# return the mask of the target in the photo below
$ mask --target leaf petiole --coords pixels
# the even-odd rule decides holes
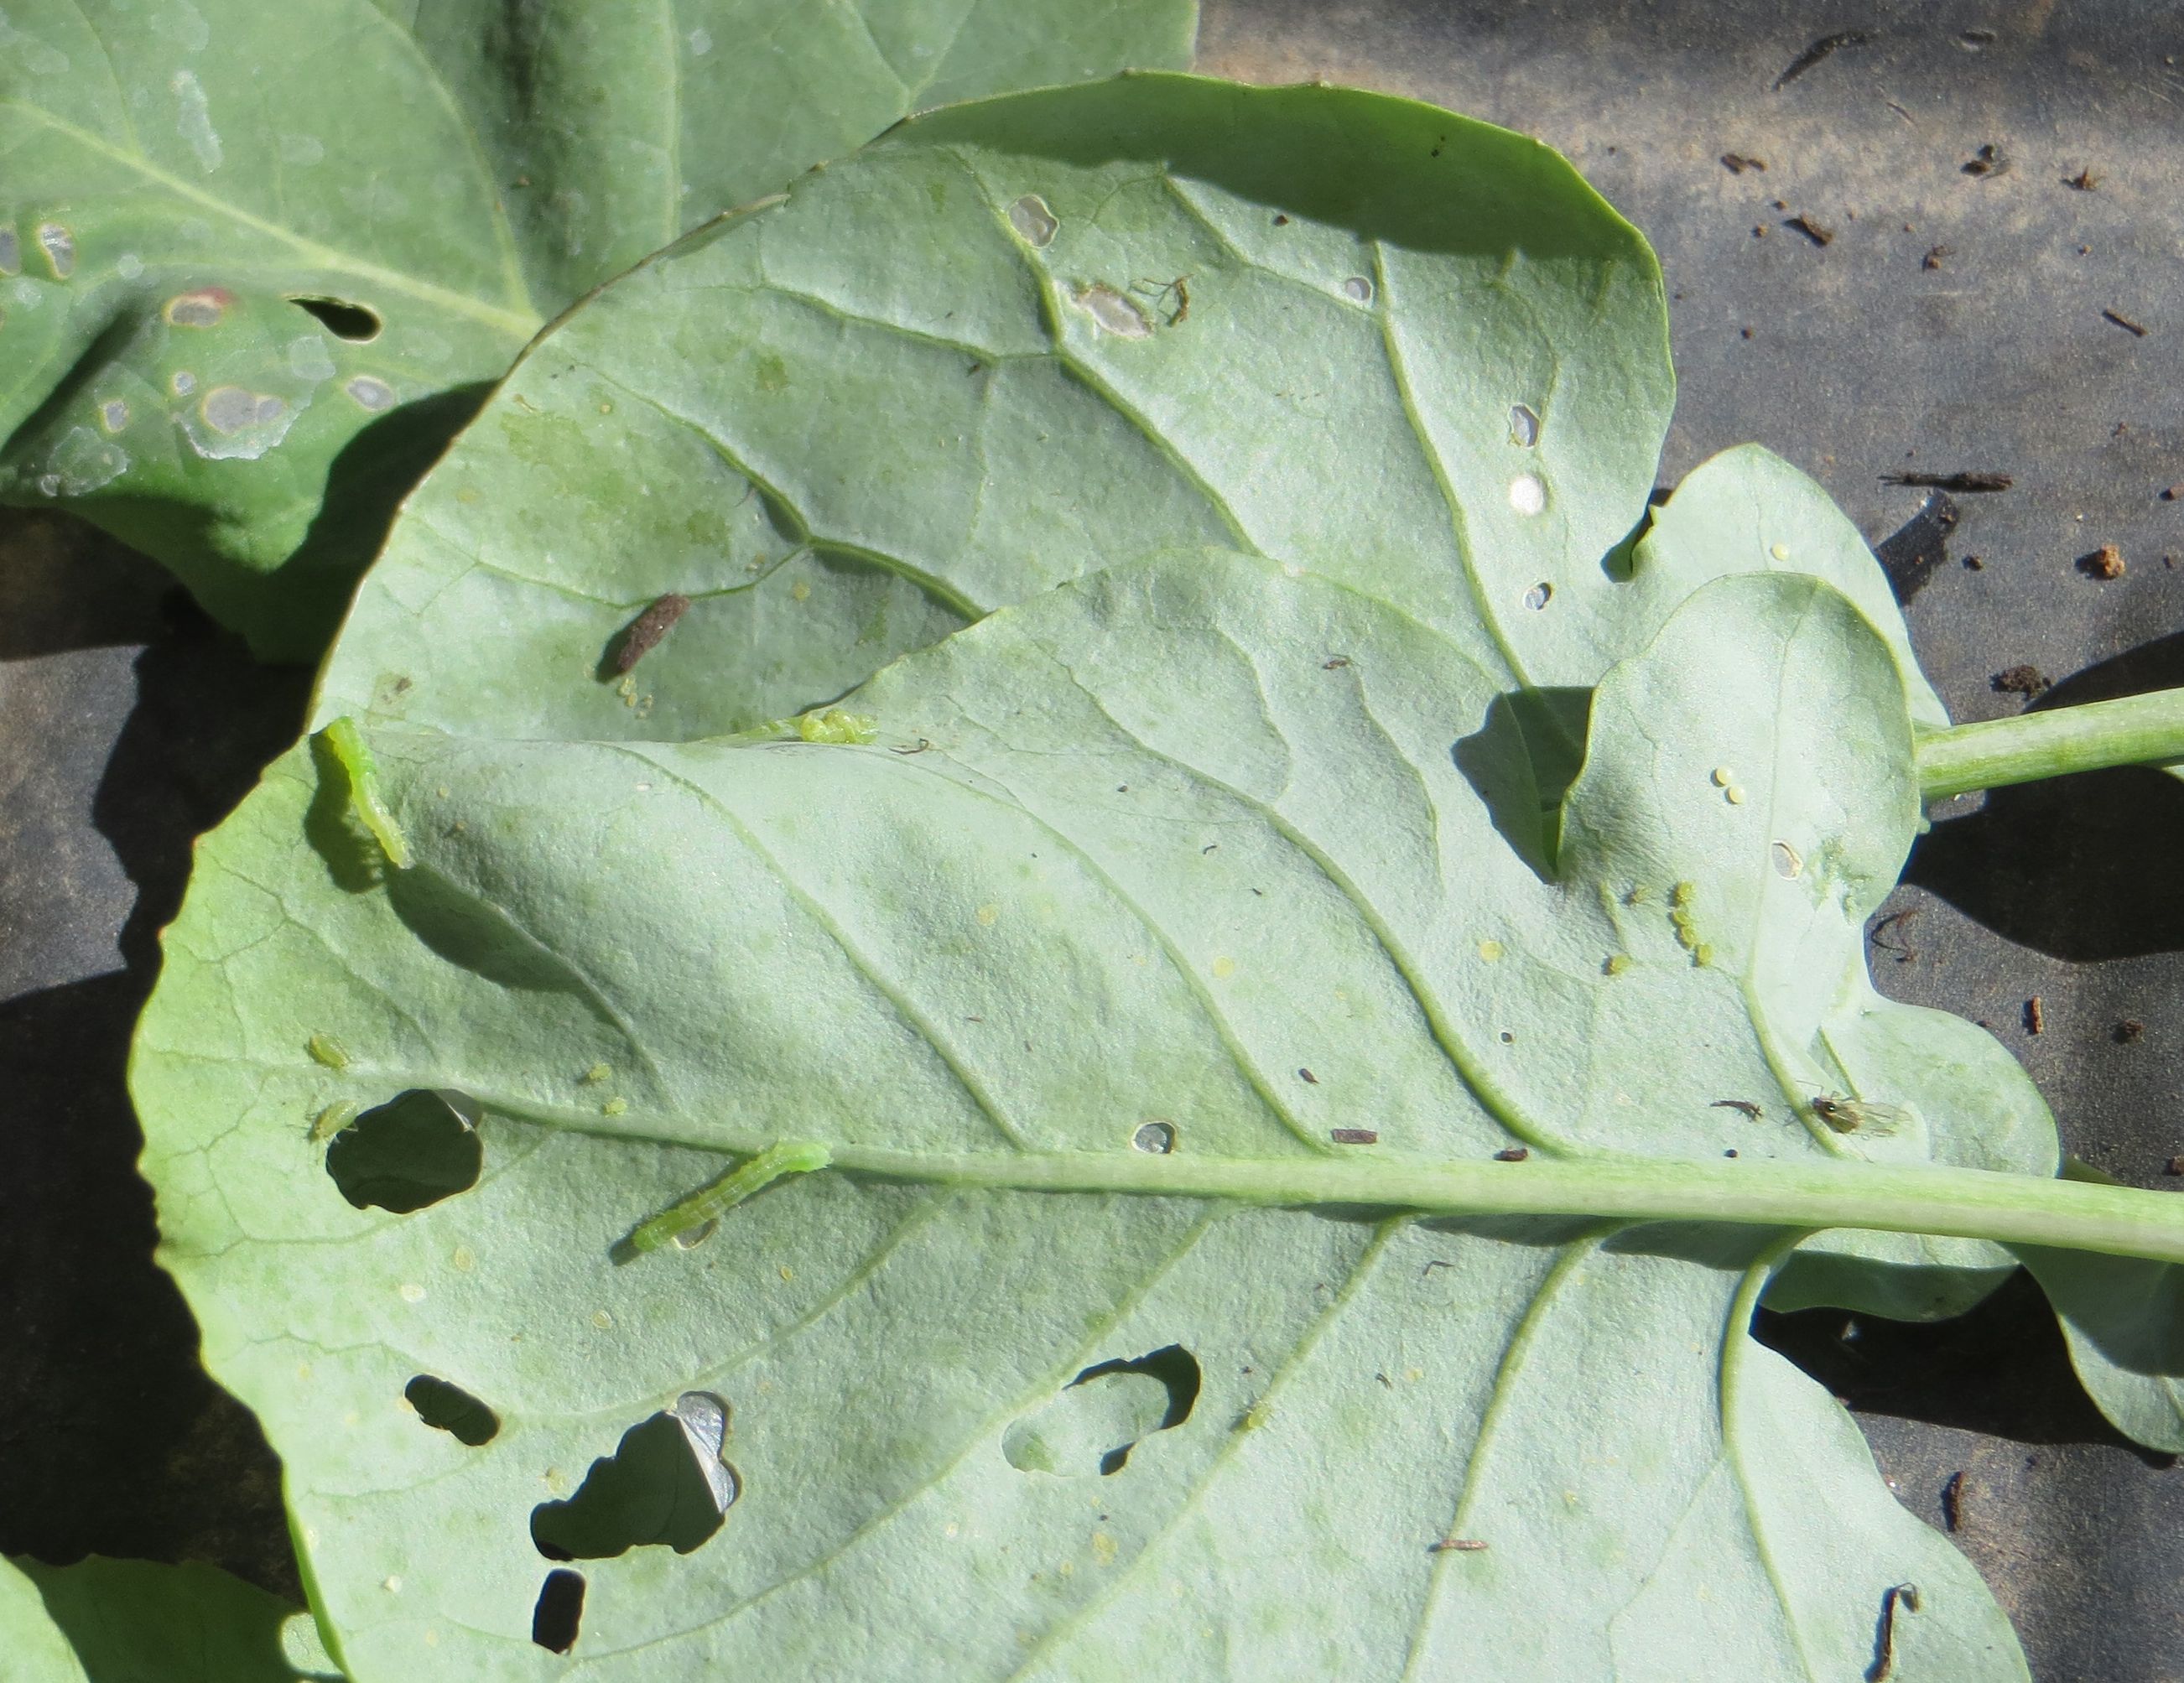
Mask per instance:
[[[2168,689],[1954,727],[1919,737],[1914,750],[1922,798],[1929,803],[1969,791],[2037,781],[2074,772],[2130,765],[2184,762],[2184,689]]]

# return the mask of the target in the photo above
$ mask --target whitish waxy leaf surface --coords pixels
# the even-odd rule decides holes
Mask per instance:
[[[1241,546],[1398,600],[1431,625],[1479,625],[1511,684],[1588,686],[1704,580],[1730,571],[1783,570],[1826,578],[1853,599],[1897,649],[1919,726],[1946,724],[1860,535],[1810,480],[1760,449],[1732,451],[1693,476],[1629,563],[1609,554],[1644,514],[1671,398],[1664,303],[1652,252],[1562,159],[1532,141],[1426,106],[1346,89],[1247,89],[1177,76],[1001,99],[916,120],[766,207],[693,237],[582,305],[533,350],[411,503],[335,652],[321,708],[489,735],[678,739],[730,731],[828,700],[897,654],[1085,570],[1206,540]],[[648,604],[671,592],[691,601],[664,642],[621,683],[606,657]]]
[[[2053,1168],[2036,1100],[2007,1148],[1960,1137],[1944,1068],[1912,1055],[1914,1015],[1868,987],[1859,934],[1917,823],[1909,705],[1890,644],[1843,596],[1808,577],[1745,575],[1705,585],[1601,685],[1551,867],[1535,774],[1492,638],[1255,558],[1197,553],[1090,574],[887,669],[844,705],[872,722],[871,743],[574,744],[374,730],[378,791],[414,861],[390,872],[332,761],[297,751],[205,847],[132,1071],[172,1268],[203,1324],[209,1366],[258,1410],[285,1462],[301,1541],[355,1677],[702,1676],[734,1669],[939,1678],[1281,1675],[1844,1679],[1868,1669],[1891,1589],[1919,1586],[1894,1624],[1892,1676],[1918,1683],[2024,1676],[2008,1629],[1969,1566],[1888,1496],[1845,1417],[1744,1329],[1787,1234],[1401,1214],[1441,1165],[1522,1180],[1563,1163],[1625,1162],[1663,1187],[1844,1157]],[[370,1112],[322,1145],[313,1119],[424,1090],[455,1094],[443,1133],[483,1148],[474,1184],[399,1216],[359,1195]],[[782,1179],[726,1214],[703,1243],[616,1262],[633,1228],[747,1155],[788,1139],[822,1145],[836,1166]],[[569,1663],[530,1641],[545,1572],[533,1535],[556,1539],[588,1583]],[[1899,1107],[1896,1130],[1836,1130],[1810,1104],[1830,1093]],[[632,1464],[647,1444],[684,1483],[647,1509]],[[404,1400],[422,1375],[474,1401],[476,1415]],[[622,1517],[568,1542],[586,1501]]]
[[[69,1568],[0,1559],[0,1653],[9,1683],[314,1683],[314,1680],[340,1680],[309,1618],[265,1591],[201,1563],[176,1565],[92,1557]]]
[[[1092,6],[966,0],[677,0],[674,5],[507,7],[485,0],[18,0],[0,23],[0,496],[73,507],[170,565],[210,609],[272,656],[315,655],[399,497],[537,329],[583,292],[716,212],[766,192],[917,109],[989,92],[1188,60],[1195,15],[1190,0],[1111,0]]]
[[[1396,599],[1430,625],[1482,627],[1496,669],[1537,685],[1587,684],[1652,629],[1602,563],[1642,515],[1670,405],[1664,302],[1652,253],[1560,158],[1536,142],[1411,102],[1336,88],[1261,89],[1151,75],[934,113],[794,186],[784,200],[700,231],[588,302],[541,343],[415,499],[366,584],[326,678],[326,717],[348,712],[499,736],[688,739],[803,711],[976,616],[1095,568],[1201,543],[1247,549]],[[649,602],[671,591],[692,605],[625,683],[601,660]]]

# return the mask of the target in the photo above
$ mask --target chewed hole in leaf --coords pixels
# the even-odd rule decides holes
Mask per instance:
[[[534,1608],[532,1636],[533,1643],[556,1653],[566,1653],[573,1647],[580,1629],[587,1585],[582,1574],[564,1568],[549,1572],[544,1580]]]
[[[481,1400],[452,1383],[431,1375],[418,1374],[405,1385],[404,1396],[425,1424],[446,1431],[465,1445],[474,1447],[490,1442],[499,1433],[500,1423],[493,1411]]]
[[[1132,1143],[1136,1150],[1150,1154],[1162,1155],[1173,1152],[1176,1145],[1176,1132],[1173,1124],[1163,1121],[1147,1121],[1135,1130]]]
[[[476,1129],[481,1112],[474,1100],[453,1089],[408,1089],[388,1102],[363,1112],[336,1134],[326,1153],[326,1171],[345,1199],[357,1208],[376,1207],[395,1213],[412,1213],[476,1185],[482,1167],[482,1147]]]
[[[535,1546],[549,1559],[598,1559],[616,1557],[636,1546],[663,1544],[684,1555],[705,1544],[720,1529],[726,1512],[740,1493],[740,1477],[722,1456],[730,1414],[727,1403],[713,1394],[694,1391],[683,1393],[673,1406],[626,1431],[614,1455],[594,1461],[577,1493],[567,1500],[542,1503],[532,1511],[531,1529]]]
[[[314,317],[334,336],[348,343],[368,343],[377,337],[384,326],[379,315],[369,308],[329,296],[292,296],[287,300]]]
[[[1149,1435],[1184,1424],[1195,1405],[1203,1379],[1196,1357],[1179,1345],[1170,1345],[1137,1359],[1106,1362],[1084,1369],[1051,1402],[1012,1424],[1001,1440],[1004,1456],[1017,1470],[1071,1477],[1112,1474],[1123,1469],[1134,1446]]]
[[[1035,248],[1043,248],[1050,244],[1058,230],[1059,222],[1042,198],[1033,193],[1023,195],[1011,203],[1007,215],[1011,225],[1026,242]]]

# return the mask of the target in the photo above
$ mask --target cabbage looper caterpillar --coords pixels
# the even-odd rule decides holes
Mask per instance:
[[[827,1146],[810,1141],[777,1142],[697,1193],[636,1227],[627,1242],[632,1251],[641,1253],[657,1250],[682,1234],[713,1221],[778,1178],[825,1168],[833,1160]]]
[[[343,767],[349,784],[351,800],[359,820],[378,842],[390,863],[398,870],[408,867],[411,856],[405,835],[382,796],[376,762],[353,718],[343,716],[331,722],[318,733],[318,738]]]

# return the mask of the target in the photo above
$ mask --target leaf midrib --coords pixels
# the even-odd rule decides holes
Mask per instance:
[[[1363,1146],[1338,1156],[1241,1157],[1111,1151],[918,1152],[830,1142],[833,1169],[905,1184],[1016,1190],[1221,1199],[1256,1207],[1384,1208],[1445,1216],[1591,1217],[1630,1222],[1723,1223],[1814,1231],[1841,1227],[2046,1246],[2184,1263],[2184,1222],[2172,1195],[1978,1168],[1744,1157],[1735,1162],[1598,1153],[1575,1158],[1535,1151],[1525,1161],[1439,1158]],[[631,1111],[617,1117],[478,1087],[456,1070],[356,1067],[353,1081],[368,1078],[401,1089],[454,1087],[505,1120],[613,1140],[748,1156],[776,1144],[777,1138],[677,1113]],[[170,1046],[144,1047],[148,1057],[293,1073],[291,1062]]]
[[[520,309],[509,308],[339,250],[237,206],[159,168],[147,157],[133,154],[46,109],[19,100],[0,101],[0,109],[21,113],[81,146],[136,173],[161,189],[284,245],[315,266],[343,271],[492,327],[521,343],[535,334],[544,320],[526,293]]]

